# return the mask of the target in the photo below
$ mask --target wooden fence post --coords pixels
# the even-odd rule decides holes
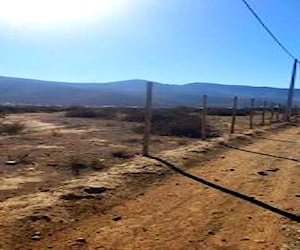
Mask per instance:
[[[151,131],[151,126],[152,108],[152,95],[153,83],[151,82],[147,82],[146,98],[145,109],[145,123],[143,145],[143,154],[144,156],[148,156],[149,154],[149,146]]]
[[[207,107],[207,95],[203,95],[203,101],[202,99],[203,103],[202,111],[201,122],[201,139],[204,140],[206,139],[206,123]]]
[[[279,121],[285,120],[284,119],[284,112],[283,108],[281,104],[279,104]]]
[[[263,104],[262,117],[262,126],[266,125],[265,124],[265,117],[266,111],[267,103],[265,100]]]
[[[237,104],[238,98],[236,95],[233,100],[232,115],[231,129],[230,132],[232,135],[235,131],[235,126],[236,116]]]
[[[279,122],[280,120],[280,104],[278,104],[277,107],[276,118],[276,122]]]
[[[253,123],[254,109],[254,105],[255,99],[253,98],[251,100],[250,117],[249,115],[250,122],[249,120],[250,123],[249,126],[250,129],[253,129]]]
[[[270,124],[274,123],[273,122],[274,114],[274,103],[271,103],[271,111],[270,120]]]

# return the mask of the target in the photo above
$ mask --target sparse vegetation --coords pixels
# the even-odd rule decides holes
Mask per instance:
[[[97,171],[102,170],[105,166],[102,159],[95,158],[91,159],[81,159],[78,157],[76,157],[72,156],[70,160],[70,165],[71,173],[76,176],[80,175],[80,173],[82,170],[90,168]]]
[[[33,162],[30,158],[29,159],[30,155],[29,153],[21,153],[23,154],[19,154],[13,157],[14,156],[8,155],[7,160],[7,161],[11,161],[16,163],[14,164],[22,164],[27,165],[33,163]]]
[[[9,135],[13,135],[21,133],[25,128],[25,124],[24,124],[20,122],[14,122],[12,123],[4,123],[0,124],[0,134],[5,135],[5,134]]]
[[[60,129],[55,128],[57,129],[53,129],[51,135],[52,133],[53,138],[54,137],[62,136],[62,135],[59,130]]]
[[[134,156],[135,155],[127,151],[119,150],[118,151],[112,152],[112,156],[116,158],[127,159],[133,158]]]
[[[152,133],[157,135],[170,136],[197,138],[201,138],[201,119],[199,113],[195,113],[194,109],[190,110],[187,108],[176,108],[172,109],[154,109],[152,117]],[[135,110],[126,117],[126,121],[142,122],[144,118],[142,110]],[[207,136],[213,137],[218,135],[218,131],[208,124],[207,127]],[[143,132],[143,126],[138,126],[133,129],[134,132],[141,133]]]
[[[97,108],[77,107],[73,107],[65,113],[65,116],[68,117],[90,118],[96,118],[109,119],[113,119],[117,116],[116,115],[117,110],[112,108]]]
[[[43,112],[50,113],[64,111],[68,109],[67,107],[59,106],[46,106],[28,105],[11,105],[13,106],[5,105],[0,105],[0,114],[10,114],[29,113],[34,113]]]
[[[232,109],[230,108],[214,107],[212,108],[208,108],[207,113],[208,115],[221,116],[231,116],[232,114]],[[250,109],[245,108],[243,109],[237,109],[236,112],[236,116],[246,116],[250,114]]]

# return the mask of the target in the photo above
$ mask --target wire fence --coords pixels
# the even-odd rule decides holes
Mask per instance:
[[[254,99],[256,98],[240,98],[236,96],[229,98],[222,97],[222,105],[219,106],[215,104],[215,98],[213,98],[213,102],[210,102],[210,97],[206,95],[202,95],[199,99],[199,107],[188,111],[193,115],[200,117],[199,127],[200,139],[205,140],[210,137],[209,130],[212,123],[218,127],[220,135],[228,134],[241,133],[246,131],[271,125],[275,123],[280,123],[288,121],[293,121],[297,122],[298,112],[298,107],[294,106],[291,111],[291,117],[287,115],[287,111],[286,106],[281,103],[270,102]],[[143,147],[143,155],[149,155],[149,146],[151,142],[152,124],[156,121],[157,117],[152,115],[157,111],[152,107],[153,89],[153,83],[148,81],[147,85],[146,96],[145,117]],[[182,123],[178,115],[178,123]]]

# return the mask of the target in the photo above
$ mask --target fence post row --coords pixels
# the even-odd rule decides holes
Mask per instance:
[[[237,102],[238,98],[236,95],[233,100],[232,114],[232,118],[231,127],[230,133],[233,134],[235,130],[236,113],[237,107]]]
[[[146,100],[145,107],[145,121],[143,145],[143,154],[144,156],[148,156],[149,154],[149,147],[151,130],[151,126],[152,108],[152,97],[153,83],[151,82],[147,82]]]
[[[146,98],[144,112],[145,117],[144,122],[143,153],[144,156],[149,156],[149,148],[151,133],[152,108],[153,96],[153,82],[147,82],[146,93]],[[275,103],[271,103],[270,110],[271,108],[270,123],[271,125],[275,115],[275,122],[280,122],[278,121],[284,120],[291,115],[295,115],[295,121],[298,122],[298,108],[295,104],[294,112],[287,110],[286,118],[281,105],[280,102],[275,109]],[[207,136],[206,132],[207,122],[207,95],[203,95],[202,99],[201,126],[201,139],[205,140]],[[232,112],[232,117],[230,131],[231,134],[234,134],[235,130],[236,117],[237,111],[238,98],[236,95],[233,99]],[[249,116],[249,128],[252,129],[254,128],[255,98],[251,98],[251,104]],[[267,103],[268,102],[264,101],[262,112],[262,125],[265,126],[266,111],[267,107]]]
[[[201,126],[201,139],[204,140],[206,139],[206,123],[207,107],[207,95],[203,95],[202,100],[203,104],[202,102],[203,108],[202,106],[202,111],[201,115],[202,113]]]

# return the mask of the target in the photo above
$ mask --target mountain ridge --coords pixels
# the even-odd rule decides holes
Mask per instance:
[[[73,105],[96,106],[142,106],[144,103],[145,87],[147,80],[137,79],[100,83],[91,83],[93,82],[81,83],[37,80],[33,79],[12,77],[0,76],[0,103],[38,105]],[[240,106],[248,106],[251,98],[257,99],[258,106],[264,101],[284,104],[286,101],[287,89],[262,86],[232,85],[228,85],[217,83],[195,82],[179,85],[154,82],[154,105],[167,107],[174,106],[199,106],[201,96],[205,94],[208,95],[209,105],[220,106],[230,106],[233,97],[238,96],[240,100]],[[295,103],[300,103],[300,90],[295,90]]]

